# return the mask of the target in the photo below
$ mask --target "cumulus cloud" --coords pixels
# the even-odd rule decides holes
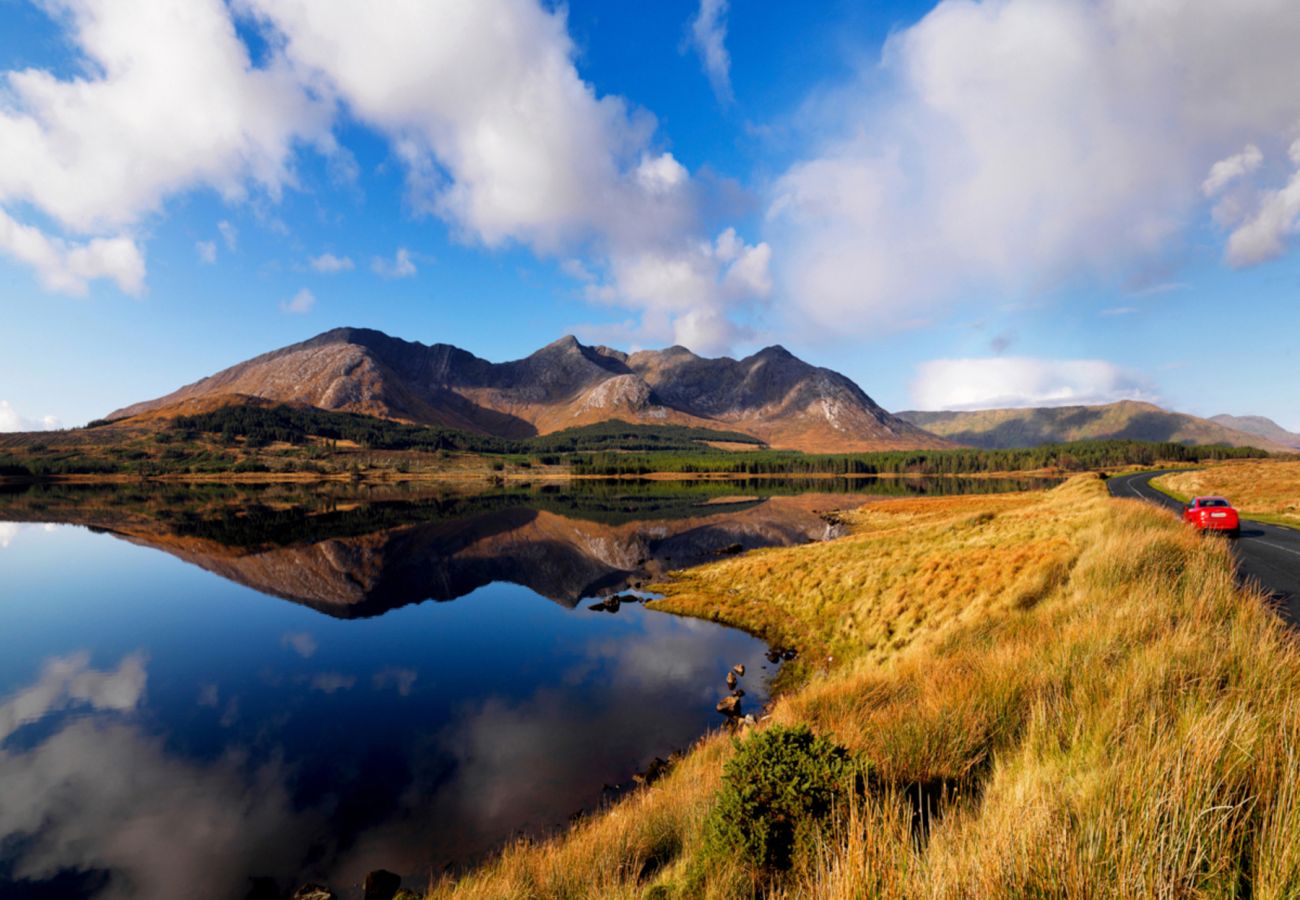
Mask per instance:
[[[462,239],[494,248],[520,243],[544,257],[565,260],[579,253],[601,282],[588,296],[641,313],[643,332],[653,337],[700,330],[685,318],[713,321],[707,332],[717,337],[733,330],[726,322],[740,303],[734,290],[756,282],[739,277],[759,267],[754,257],[728,286],[724,273],[710,281],[697,276],[717,264],[701,226],[701,191],[683,165],[654,145],[654,117],[615,96],[601,96],[578,74],[564,13],[532,0],[482,0],[476,3],[436,2],[389,7],[382,16],[354,3],[307,0],[241,0],[274,36],[283,58],[303,82],[332,97],[354,117],[388,137],[406,169],[411,205],[448,221]],[[670,273],[682,273],[694,286],[695,306],[688,309],[672,292],[681,281]],[[670,275],[646,278],[655,269]]]
[[[316,302],[316,297],[310,289],[303,288],[286,301],[281,304],[281,310],[287,313],[298,314],[306,314],[312,310]]]
[[[1229,184],[1258,169],[1263,160],[1262,152],[1253,144],[1248,144],[1243,150],[1215,163],[1202,184],[1202,193],[1207,197],[1212,197],[1224,189]]]
[[[0,207],[0,251],[34,270],[40,284],[48,291],[79,296],[87,294],[89,282],[99,279],[112,280],[125,294],[139,294],[143,288],[145,265],[143,255],[133,239],[121,236],[78,242],[51,236],[34,226],[18,223]],[[3,113],[0,113],[0,140],[2,140]]]
[[[20,527],[17,523],[7,522],[0,522],[0,549],[7,549],[19,533]]]
[[[1099,404],[1125,399],[1152,400],[1152,394],[1141,377],[1105,360],[1093,359],[1072,359],[1060,360],[1019,357],[940,359],[922,363],[910,387],[911,402],[919,410],[946,410]]]
[[[354,261],[348,256],[340,257],[328,252],[312,258],[308,263],[315,271],[325,274],[334,274],[354,269]]]
[[[391,260],[380,257],[372,257],[371,270],[381,277],[390,279],[411,277],[417,274],[418,270],[412,259],[410,251],[404,247],[399,247]]]
[[[782,251],[781,281],[796,313],[826,328],[876,330],[930,320],[957,296],[1037,292],[1080,278],[1122,281],[1167,262],[1183,248],[1187,229],[1203,215],[1206,188],[1220,192],[1258,167],[1252,146],[1264,157],[1287,141],[1300,116],[1300,94],[1293,90],[1296,46],[1300,46],[1300,6],[1281,0],[1224,5],[1196,0],[1038,3],[1034,0],[944,1],[915,25],[889,38],[880,69],[811,110],[819,148],[776,178],[768,210],[769,232]],[[1244,264],[1278,252],[1280,237],[1294,225],[1293,193],[1286,188],[1256,204],[1229,248],[1229,259]]]
[[[62,423],[55,417],[48,415],[36,420],[25,418],[18,413],[8,400],[0,399],[0,433],[9,432],[23,432],[49,430],[60,428]]]
[[[730,76],[730,57],[726,47],[728,0],[700,0],[698,11],[690,24],[690,41],[704,69],[716,97],[722,102],[730,102],[733,98]]]
[[[198,241],[195,245],[196,252],[201,262],[205,264],[214,264],[217,259],[217,244],[213,241]]]
[[[1289,240],[1300,231],[1300,139],[1291,144],[1288,156],[1294,169],[1285,185],[1279,188],[1252,190],[1251,186],[1242,184],[1239,189],[1226,195],[1215,208],[1215,217],[1220,224],[1230,228],[1226,256],[1229,263],[1238,267],[1254,265],[1280,256],[1286,251]],[[1240,167],[1242,176],[1259,167],[1257,161],[1252,167]]]
[[[144,258],[131,233],[145,215],[159,210],[168,196],[197,187],[213,188],[229,199],[243,198],[251,184],[274,196],[292,180],[289,154],[299,140],[312,140],[325,149],[333,145],[326,127],[329,114],[274,56],[266,67],[253,66],[223,0],[165,0],[123,3],[112,0],[53,0],[44,6],[62,27],[77,56],[66,78],[41,69],[12,70],[1,74],[6,102],[0,110],[0,145],[5,147],[5,163],[0,172],[0,249],[34,268],[47,289],[82,294],[88,281],[107,277],[129,294],[140,291],[144,276]],[[22,206],[30,206],[67,233],[91,236],[85,241],[50,235],[12,218]],[[234,230],[221,228],[227,246],[233,249]]]

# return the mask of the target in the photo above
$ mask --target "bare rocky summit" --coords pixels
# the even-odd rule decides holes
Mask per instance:
[[[160,413],[209,398],[238,396],[377,416],[400,421],[450,427],[515,439],[613,419],[637,423],[688,425],[746,432],[777,448],[827,452],[944,447],[951,443],[888,413],[846,376],[805,363],[777,345],[742,359],[703,358],[682,347],[628,354],[610,348],[586,346],[569,335],[520,360],[495,364],[451,345],[409,342],[369,329],[340,328],[239,364],[155,400],[116,410],[110,419]]]

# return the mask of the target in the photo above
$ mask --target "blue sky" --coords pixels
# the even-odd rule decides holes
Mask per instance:
[[[0,429],[79,423],[337,325],[368,325],[411,340],[453,343],[494,361],[519,357],[565,333],[629,349],[683,343],[704,354],[743,355],[773,342],[852,377],[888,409],[1092,402],[1137,396],[1195,414],[1260,413],[1300,431],[1300,272],[1294,251],[1300,208],[1300,8],[1283,0],[1227,4],[1002,0],[998,2],[786,4],[711,0],[632,5],[579,0],[562,7],[536,0],[370,4],[300,0],[0,0]]]

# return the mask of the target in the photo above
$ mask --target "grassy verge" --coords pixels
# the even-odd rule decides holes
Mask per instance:
[[[1253,460],[1224,462],[1193,471],[1174,473],[1152,480],[1152,486],[1183,503],[1191,496],[1214,494],[1226,496],[1246,516],[1253,519],[1294,528],[1300,527],[1300,460]]]
[[[1237,589],[1226,545],[1200,539],[1166,515],[1138,502],[1109,500],[1099,480],[1084,475],[1047,494],[886,501],[846,516],[852,533],[836,542],[752,553],[686,573],[665,588],[664,609],[729,622],[800,650],[800,670],[771,710],[771,725],[809,725],[871,766],[867,789],[835,808],[825,828],[799,845],[788,870],[759,872],[709,839],[708,827],[735,744],[726,734],[705,738],[661,781],[550,841],[517,843],[478,871],[433,886],[434,897],[664,897],[1035,896],[1294,896],[1300,880],[1300,650],[1260,596]]]

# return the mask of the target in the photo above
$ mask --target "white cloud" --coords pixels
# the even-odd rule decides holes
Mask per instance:
[[[1258,169],[1263,160],[1262,152],[1253,144],[1249,144],[1239,152],[1215,163],[1200,188],[1206,197],[1212,197],[1222,191],[1226,186]]]
[[[98,279],[111,279],[125,293],[138,294],[142,291],[145,272],[143,256],[134,241],[127,237],[97,238],[84,242],[76,242],[50,236],[35,227],[18,223],[0,207],[0,251],[33,268],[42,287],[49,291],[79,296],[86,295],[89,282]]]
[[[310,289],[302,288],[293,297],[281,304],[281,310],[288,313],[299,314],[306,314],[312,310],[316,302],[316,297]]]
[[[309,260],[309,264],[315,271],[325,274],[334,274],[345,271],[350,271],[355,267],[352,259],[346,256],[340,257],[327,252]]]
[[[20,528],[19,524],[10,522],[0,522],[0,549],[7,549],[18,535]]]
[[[379,257],[372,258],[371,265],[372,271],[384,278],[402,278],[414,276],[418,271],[411,257],[410,251],[404,247],[399,247],[392,260]]]
[[[223,220],[218,223],[217,228],[228,250],[233,252],[237,249],[238,241],[238,229],[228,221]]]
[[[1295,170],[1282,188],[1251,191],[1248,187],[1224,198],[1215,208],[1216,220],[1222,225],[1232,228],[1228,241],[1226,259],[1234,266],[1249,266],[1281,256],[1286,250],[1289,239],[1300,232],[1300,139],[1291,144],[1289,156]]]
[[[532,0],[482,0],[470,4],[445,1],[387,7],[384,14],[342,0],[242,0],[242,6],[257,13],[301,81],[333,97],[355,118],[386,135],[405,166],[412,205],[449,221],[462,239],[494,248],[520,243],[542,256],[566,260],[579,253],[601,283],[586,295],[640,312],[646,336],[671,334],[682,316],[728,321],[741,305],[758,297],[738,298],[733,291],[753,282],[743,266],[729,286],[722,277],[700,279],[693,274],[713,264],[701,225],[701,190],[676,158],[654,147],[655,119],[616,96],[601,96],[578,75],[564,13]],[[692,283],[693,308],[666,292],[647,290],[646,272],[657,269],[684,273]],[[680,278],[660,277],[665,286],[678,285]]]
[[[1250,170],[1254,154],[1224,160],[1252,145],[1267,157],[1300,121],[1300,93],[1294,90],[1296,46],[1300,46],[1300,6],[1286,0],[1225,4],[1187,0],[1060,0],[990,0],[980,3],[945,0],[913,27],[897,32],[886,44],[881,69],[810,107],[819,148],[776,179],[768,213],[771,240],[781,248],[780,280],[793,305],[791,319],[810,319],[825,329],[873,332],[931,318],[957,297],[1036,293],[1081,278],[1116,281],[1166,263],[1185,247],[1187,230],[1204,214],[1203,186],[1231,186],[1230,169]],[[1229,248],[1229,259],[1243,264],[1279,251],[1279,237],[1293,227],[1296,187],[1266,199]]]
[[[198,241],[195,245],[196,252],[201,262],[205,264],[214,264],[217,259],[217,244],[213,241]]]
[[[922,363],[909,388],[914,408],[926,410],[946,410],[1097,404],[1126,399],[1150,400],[1153,396],[1141,377],[1105,360],[1091,359],[1058,360],[1020,357],[941,359]]]
[[[1122,306],[1103,309],[1100,314],[1107,317],[1113,317],[1129,315],[1139,312],[1138,308],[1129,306]]]
[[[19,414],[8,400],[0,399],[0,433],[9,432],[23,432],[53,430],[61,427],[61,423],[55,416],[47,415],[37,420],[25,418]]]
[[[730,102],[733,98],[730,76],[730,57],[726,47],[728,0],[700,0],[698,11],[690,24],[690,37],[691,43],[700,59],[715,95],[723,103]]]
[[[77,53],[65,78],[37,68],[0,73],[5,101],[0,110],[0,142],[6,162],[0,169],[0,248],[33,267],[47,289],[82,294],[89,279],[110,278],[129,294],[141,291],[144,275],[143,255],[130,233],[145,215],[158,211],[169,196],[198,187],[213,188],[229,199],[243,198],[252,183],[273,196],[293,180],[288,161],[295,141],[308,138],[328,149],[327,109],[316,103],[281,63],[255,69],[222,0],[165,0],[123,3],[116,0],[51,0],[45,5]],[[46,235],[11,218],[27,204],[69,234],[90,236],[86,242]]]

